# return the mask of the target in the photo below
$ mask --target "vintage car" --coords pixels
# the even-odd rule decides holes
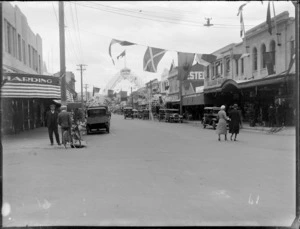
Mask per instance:
[[[204,110],[204,115],[202,123],[203,123],[203,127],[206,128],[208,125],[213,127],[213,129],[217,129],[216,128],[218,121],[218,112],[220,111],[220,107],[205,107]]]
[[[149,110],[148,109],[144,109],[143,112],[142,119],[149,119]]]
[[[128,118],[132,118],[133,120],[134,117],[133,112],[133,108],[131,107],[125,107],[124,109],[123,107],[124,119]]]
[[[177,109],[165,109],[165,121],[168,122],[178,122],[182,123],[183,121],[183,116],[179,114],[179,110]]]
[[[138,110],[138,118],[141,119],[143,118],[143,110]]]
[[[90,134],[93,130],[97,130],[98,131],[102,129],[105,129],[108,134],[110,131],[110,124],[111,114],[106,105],[99,105],[101,106],[88,107],[86,110],[86,126],[87,134]]]
[[[134,109],[133,110],[133,116],[134,118],[138,118],[138,110]]]

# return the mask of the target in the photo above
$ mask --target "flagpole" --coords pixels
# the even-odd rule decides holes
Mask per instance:
[[[274,19],[275,27],[275,31],[277,38],[277,44],[279,47],[278,36],[280,35],[277,30],[277,24],[276,19],[275,8],[273,0],[272,3],[273,7]]]

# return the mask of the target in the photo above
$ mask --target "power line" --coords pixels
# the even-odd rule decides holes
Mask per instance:
[[[135,13],[139,14],[148,15],[148,16],[160,18],[170,20],[175,20],[172,18],[168,18],[145,13],[143,12],[152,12],[147,10],[146,11],[144,10],[145,11],[139,10],[138,12],[134,10],[127,10],[115,7],[105,5],[98,3],[93,3],[93,4],[109,8],[113,8],[111,9],[122,11]],[[184,22],[189,22],[197,24],[200,22],[195,21],[185,20],[181,20],[181,18],[177,17],[175,18]],[[216,25],[233,26],[241,26],[239,25],[222,24],[216,24]]]
[[[66,29],[69,35],[71,45],[70,45],[72,48],[73,53],[75,57],[77,60],[78,62],[79,60],[80,59],[78,54],[77,51],[76,46],[74,44],[70,30],[69,31],[67,24],[68,26],[67,18],[67,17],[65,18],[66,24],[67,29]]]
[[[77,27],[79,36],[80,46],[80,50],[81,48],[83,62],[84,62],[84,58],[83,51],[81,43],[81,38],[79,25],[78,21],[77,6],[75,2],[75,11],[76,15]]]
[[[70,5],[72,19],[74,30],[75,36],[77,41],[79,45],[78,44],[79,48],[80,58],[82,61],[82,49],[80,49],[81,45],[81,43],[78,36],[78,32],[77,27],[76,27],[74,18],[73,13],[72,5],[70,3],[69,7]]]
[[[132,13],[136,13],[141,14],[140,12],[136,12],[131,10],[124,10],[119,8],[107,6],[102,4],[98,4],[94,3],[94,4],[103,6],[105,7],[112,8],[114,8],[110,10],[108,9],[101,9],[101,8],[85,4],[78,4],[81,5],[81,6],[93,9],[111,13],[127,16],[136,18],[140,18],[146,20],[156,21],[161,22],[170,23],[182,25],[195,26],[199,27],[200,26],[204,26],[204,25],[194,21],[181,20],[180,22],[174,22],[174,19],[167,18],[154,16],[154,15],[147,14],[143,14],[149,16],[153,18],[146,18],[141,16],[133,15],[132,15]],[[241,25],[222,24],[217,24],[215,25],[230,26],[239,26]],[[131,14],[118,12],[119,11],[125,11],[131,13]],[[244,25],[247,26],[253,26],[251,25]],[[157,18],[161,18],[159,19],[155,19],[155,17]],[[217,28],[222,28],[220,27],[214,27]],[[164,20],[159,20],[161,19],[166,19]],[[165,21],[168,20],[170,21]]]

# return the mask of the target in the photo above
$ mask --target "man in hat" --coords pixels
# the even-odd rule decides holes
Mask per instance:
[[[58,124],[57,119],[58,121],[58,114],[56,110],[55,112],[55,104],[51,104],[50,107],[50,111],[47,112],[46,115],[47,124],[49,136],[51,144],[52,146],[53,144],[53,132],[54,132],[57,144],[60,145],[61,145],[60,143],[58,131]]]
[[[67,113],[67,107],[64,105],[62,105],[60,109],[61,109],[61,111],[58,116],[58,123],[61,127],[62,133],[62,137],[64,131],[68,131],[69,133],[69,142],[71,143],[71,147],[74,148],[71,136],[71,125],[72,127],[71,115],[68,111]],[[63,144],[64,143],[64,139],[62,139]]]

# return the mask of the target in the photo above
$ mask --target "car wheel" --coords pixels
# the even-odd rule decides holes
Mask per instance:
[[[206,127],[206,125],[204,123],[203,126],[204,130]]]
[[[90,133],[90,127],[88,126],[86,127],[87,135],[91,134]]]
[[[106,128],[107,133],[110,133],[110,128]]]

